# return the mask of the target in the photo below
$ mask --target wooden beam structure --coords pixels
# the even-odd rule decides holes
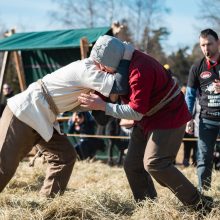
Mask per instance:
[[[16,51],[12,52],[13,54],[13,58],[15,63],[15,67],[17,74],[18,78],[21,91],[23,91],[27,88],[26,87],[25,77],[22,65],[21,58],[18,52]]]
[[[9,53],[7,50],[5,53],[4,51],[2,64],[1,68],[0,77],[0,103],[2,103],[3,97],[3,87],[5,76],[6,69],[8,61]]]
[[[0,77],[0,94],[2,94],[2,90],[5,76],[5,72],[8,60],[9,54],[9,52],[7,51],[5,52],[4,52],[2,64],[1,68]]]
[[[80,45],[81,59],[83,59],[87,58],[87,57],[89,50],[89,46],[90,46],[86,37],[84,37],[80,39]]]
[[[14,60],[16,72],[18,77],[19,83],[19,84],[21,91],[23,91],[27,88],[26,87],[25,77],[22,64],[20,55],[19,55],[18,51],[13,51],[12,54]],[[14,34],[15,33],[15,29],[11,29],[11,34]]]

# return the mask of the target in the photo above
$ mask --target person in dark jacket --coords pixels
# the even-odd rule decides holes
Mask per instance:
[[[71,118],[68,122],[68,133],[94,135],[96,131],[96,123],[93,118],[90,114],[89,112],[74,112]],[[74,147],[75,147],[76,151],[78,154],[80,159],[83,160],[88,159],[92,159],[95,155],[98,149],[99,150],[104,151],[105,149],[105,145],[103,140],[102,139],[85,137],[81,137],[77,139],[77,142]]]

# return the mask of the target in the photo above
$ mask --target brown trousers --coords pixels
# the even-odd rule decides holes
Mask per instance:
[[[173,164],[179,149],[184,133],[185,129],[185,125],[175,129],[157,130],[148,133],[147,137],[145,137],[143,131],[140,127],[136,126],[133,129],[128,149],[127,155],[125,159],[124,167],[131,189],[136,200],[142,200],[147,197],[152,199],[156,197],[157,195],[151,176],[158,182],[163,186],[168,187],[177,197],[184,205],[193,205],[197,203],[199,199],[199,194],[197,190],[191,183]]]
[[[48,163],[48,167],[46,171],[46,176],[42,187],[40,191],[41,194],[47,196],[53,196],[58,193],[63,193],[66,188],[68,182],[76,159],[76,154],[75,150],[68,140],[66,136],[62,136],[55,131],[54,132],[53,136],[49,142],[45,142],[37,132],[27,125],[16,118],[8,107],[6,106],[1,119],[0,124],[0,192],[1,192],[13,176],[20,162],[27,154],[31,150],[33,146],[37,144],[44,151],[43,153]]]

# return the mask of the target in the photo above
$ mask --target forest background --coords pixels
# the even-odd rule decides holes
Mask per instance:
[[[32,1],[22,0],[21,3],[26,1],[27,5],[32,6],[31,10],[26,10],[25,13],[29,13],[30,19],[29,24],[18,20],[16,25],[18,26],[16,32],[36,31],[31,29],[35,24],[31,17],[35,12],[35,8],[40,5],[43,8],[47,7],[47,17],[50,22],[47,29],[68,29],[110,26],[113,22],[117,21],[124,26],[126,32],[127,40],[134,44],[136,48],[153,56],[162,64],[168,64],[174,75],[178,78],[180,85],[186,84],[190,67],[192,63],[201,58],[202,54],[199,47],[199,41],[192,45],[186,45],[173,49],[166,43],[169,39],[172,33],[176,31],[169,28],[169,17],[172,11],[167,3],[180,4],[180,1],[168,0],[106,0],[60,0]],[[211,5],[208,0],[198,0],[188,1],[184,1],[189,10],[196,5],[197,9],[195,16],[196,21],[193,27],[197,33],[197,40],[201,30],[205,28],[212,28],[219,33],[220,29],[220,14],[217,12],[220,7],[220,0],[213,0]],[[12,62],[6,74],[6,81],[11,84],[15,91],[19,90],[16,77],[14,63]],[[0,36],[3,36],[4,32],[11,29],[4,15],[4,2],[0,10]],[[180,22],[179,25],[181,28],[186,30],[184,35],[179,36],[179,41],[182,38],[189,38],[188,28],[185,24]],[[11,10],[16,12],[15,4],[10,4]],[[38,23],[44,23],[45,19],[38,19]],[[195,35],[190,37],[195,39]],[[186,20],[188,15],[185,14]]]

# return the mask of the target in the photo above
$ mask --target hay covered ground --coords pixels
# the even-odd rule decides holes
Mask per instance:
[[[43,180],[46,164],[42,164],[41,158],[37,159],[34,169],[29,167],[27,162],[22,162],[14,177],[5,189],[0,195],[0,220],[11,220],[62,219],[78,219],[83,220],[87,219],[102,220],[143,220],[183,219],[201,219],[198,214],[190,210],[185,209],[182,205],[168,189],[162,187],[155,182],[158,193],[158,200],[154,202],[145,200],[142,204],[137,205],[134,201],[122,167],[110,167],[106,164],[100,161],[89,161],[77,162],[68,185],[68,189],[63,196],[60,196],[50,200],[39,197],[38,192]],[[215,220],[220,219],[220,177],[219,172],[215,171],[213,175],[213,186],[211,191],[205,193],[214,197],[217,204],[210,214],[203,218]],[[194,167],[184,168],[180,167],[185,175],[196,185],[196,171]]]

